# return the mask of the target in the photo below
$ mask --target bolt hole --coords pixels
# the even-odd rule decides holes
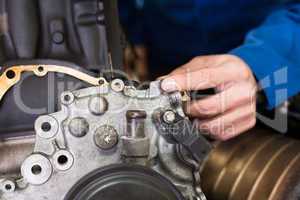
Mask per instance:
[[[57,160],[60,165],[65,165],[68,161],[68,157],[64,155],[60,155]]]
[[[51,129],[51,124],[49,122],[46,122],[42,123],[41,129],[45,132],[49,132]]]
[[[115,86],[119,88],[120,86],[121,88],[121,85],[118,81],[117,83],[116,81]]]
[[[68,101],[72,100],[71,99],[70,95],[65,95],[64,97],[64,101],[68,102]]]
[[[12,187],[10,184],[6,184],[5,187],[5,189],[9,191],[10,189],[11,191]]]
[[[105,83],[103,79],[101,79],[98,81],[99,85],[103,85]]]
[[[44,67],[43,66],[39,66],[38,69],[39,72],[43,72],[44,71]]]
[[[34,165],[33,167],[32,165],[31,172],[35,175],[39,175],[42,171],[42,169],[40,165]]]
[[[16,75],[14,71],[12,70],[8,70],[6,73],[7,78],[11,79],[15,78]]]

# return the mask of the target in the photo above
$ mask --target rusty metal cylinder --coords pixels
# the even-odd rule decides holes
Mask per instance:
[[[5,139],[1,139],[0,142],[0,176],[7,176],[16,175],[20,173],[20,167],[25,158],[33,152],[35,137],[33,136],[30,136],[26,137],[20,137]]]
[[[209,200],[279,200],[300,199],[300,141],[282,136],[283,135],[267,133],[265,130],[254,130],[232,140],[218,144],[214,150],[212,151],[201,172],[202,182],[202,187],[206,195]]]

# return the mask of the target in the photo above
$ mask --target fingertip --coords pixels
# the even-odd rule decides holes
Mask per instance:
[[[167,91],[165,92],[170,92],[177,91],[178,89],[176,82],[173,78],[166,78],[161,82],[161,86],[162,90]]]

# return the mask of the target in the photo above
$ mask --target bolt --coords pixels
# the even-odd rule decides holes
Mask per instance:
[[[105,125],[96,129],[94,136],[94,141],[97,146],[101,149],[103,150],[107,150],[111,149],[118,144],[118,135],[117,131],[111,126]]]
[[[92,114],[97,115],[101,115],[105,113],[108,109],[108,104],[107,100],[103,97],[99,96],[95,96],[91,98],[89,102],[89,109]]]
[[[173,123],[176,119],[176,115],[173,111],[169,110],[165,112],[164,111],[163,117],[163,121],[167,123]]]
[[[111,88],[116,92],[121,92],[123,90],[125,86],[124,82],[120,79],[114,79],[111,83]]]
[[[132,86],[125,86],[124,91],[123,91],[125,95],[131,97],[135,97],[136,95],[136,88]]]
[[[64,34],[62,32],[58,31],[56,33],[55,31],[52,35],[52,41],[56,44],[62,44],[64,41]]]
[[[73,118],[70,122],[68,128],[69,126],[69,130],[72,135],[76,137],[82,137],[86,135],[89,130],[89,125],[85,118],[79,117],[75,117],[77,118]]]

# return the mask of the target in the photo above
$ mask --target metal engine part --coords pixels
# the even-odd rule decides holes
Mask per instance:
[[[93,77],[89,75],[74,69],[68,67],[55,65],[44,65],[40,64],[42,65],[23,65],[13,66],[5,70],[3,74],[0,77],[0,101],[1,101],[6,92],[13,86],[19,82],[22,74],[22,73],[27,72],[31,72],[40,77],[47,75],[47,73],[52,72],[67,74],[67,75],[75,77],[92,85],[99,85],[107,83],[105,79],[101,77],[97,78]]]
[[[17,176],[20,170],[20,167],[25,158],[32,153],[34,147],[34,143],[35,139],[32,135],[27,137],[19,137],[11,139],[6,139],[0,140],[0,177],[9,175],[10,176]]]
[[[54,200],[93,199],[97,198],[106,199],[113,199],[116,191],[129,191],[124,185],[132,184],[131,189],[139,189],[149,195],[149,199],[161,197],[168,200],[187,199],[205,199],[200,187],[198,170],[199,166],[191,166],[189,162],[197,163],[187,151],[182,151],[180,141],[173,143],[167,141],[163,131],[158,130],[157,121],[153,119],[157,110],[164,110],[169,113],[161,112],[161,119],[170,124],[174,114],[182,120],[187,120],[182,109],[181,93],[166,94],[161,91],[159,81],[151,83],[148,90],[140,90],[117,79],[109,83],[100,78],[93,78],[79,74],[81,79],[89,81],[97,86],[74,91],[64,92],[61,97],[61,111],[47,115],[41,116],[36,120],[35,125],[36,138],[33,153],[26,158],[21,166],[21,176],[3,176],[0,180],[0,200],[39,200],[43,199]],[[191,147],[199,141],[195,138],[200,137],[206,150],[205,155],[197,156],[204,159],[210,149],[210,145],[198,135],[188,137],[184,142],[183,147]],[[39,71],[39,65],[27,69],[39,75],[49,68],[44,67],[43,71]],[[135,198],[134,193],[128,192],[128,198]],[[3,90],[9,89],[13,85],[11,81]],[[20,75],[18,70],[17,76],[9,78],[6,73],[6,78],[11,79]],[[112,189],[108,189],[112,185],[116,185]],[[58,67],[58,68],[65,72],[64,68]],[[67,71],[72,76],[74,72]]]
[[[213,149],[204,165],[201,175],[202,181],[202,187],[208,199],[213,200],[295,200],[300,198],[300,141],[288,138],[282,135],[268,133],[266,130],[259,130],[255,129],[232,140],[219,144]]]

